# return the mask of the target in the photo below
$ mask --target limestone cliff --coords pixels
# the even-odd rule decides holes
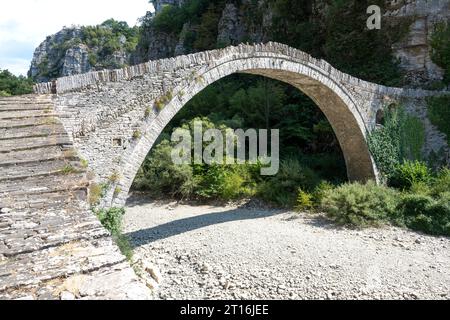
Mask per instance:
[[[55,34],[47,37],[34,52],[29,74],[36,82],[46,82],[52,79],[64,76],[68,76],[106,68],[118,68],[129,64],[131,52],[135,47],[137,40],[137,29],[129,28],[125,23],[109,20],[99,26],[89,27],[81,27],[75,26],[63,29]]]
[[[446,21],[450,21],[450,0],[394,0],[389,2],[388,11],[384,14],[387,19],[394,17],[407,17],[412,21],[407,35],[399,42],[395,44],[393,48],[396,56],[400,59],[401,66],[410,82],[420,84],[434,81],[442,79],[443,74],[443,70],[431,61],[431,51],[430,42],[431,36],[437,23]]]

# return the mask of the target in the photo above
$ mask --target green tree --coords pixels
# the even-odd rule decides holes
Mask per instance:
[[[0,96],[8,96],[15,95],[28,94],[33,92],[33,83],[32,79],[21,76],[16,76],[7,70],[0,70]]]

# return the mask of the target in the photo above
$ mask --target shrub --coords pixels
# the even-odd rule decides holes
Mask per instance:
[[[401,116],[397,108],[391,110],[387,107],[385,107],[384,112],[385,117],[383,126],[372,131],[368,136],[368,143],[369,149],[372,154],[377,165],[380,170],[385,176],[389,176],[394,170],[396,165],[400,163],[401,157],[400,145],[401,137]]]
[[[412,229],[435,235],[443,235],[450,236],[450,193],[443,193],[436,199],[426,195],[409,194],[402,197],[397,209],[403,218],[403,224]]]
[[[449,84],[450,82],[450,25],[447,23],[438,23],[436,26],[431,38],[431,42],[432,52],[431,57],[434,62],[445,70],[444,80],[443,78],[444,83]]]
[[[450,191],[450,169],[448,168],[443,168],[432,181],[431,184],[431,192],[433,196],[438,196],[443,193],[448,192]]]
[[[80,159],[80,164],[82,168],[86,169],[89,165],[89,164],[88,160],[84,159]]]
[[[193,168],[189,165],[176,165],[172,162],[171,155],[172,148],[168,140],[164,140],[152,150],[149,157],[147,157],[140,169],[134,182],[134,187],[139,190],[147,190],[154,196],[168,195],[174,197],[180,196],[185,198],[191,196],[197,183],[194,179]]]
[[[135,140],[139,139],[142,135],[141,131],[137,129],[137,130],[134,131],[132,135],[132,138]]]
[[[118,208],[114,207],[116,208],[107,209],[103,209],[96,211],[97,216],[104,227],[113,234],[120,234],[122,230],[122,222],[123,216],[125,213],[125,209],[123,208]]]
[[[392,174],[389,178],[389,185],[396,188],[403,189],[410,189],[414,183],[426,183],[430,180],[431,176],[430,171],[425,163],[417,161],[406,161],[402,164],[396,166]]]
[[[108,178],[109,182],[113,183],[117,183],[120,179],[120,174],[118,172],[114,171]]]
[[[314,205],[313,200],[313,195],[304,191],[301,189],[299,189],[298,192],[297,199],[297,203],[296,210],[301,211],[307,211],[312,209]]]
[[[369,182],[364,185],[357,183],[352,183],[341,185],[335,189],[326,191],[323,197],[321,204],[322,209],[326,212],[328,216],[338,223],[346,225],[358,227],[371,226],[377,226],[389,220],[394,212],[396,205],[396,192],[383,186],[378,186],[373,182]]]
[[[430,97],[427,100],[428,112],[428,117],[433,125],[435,125],[440,131],[446,135],[448,144],[450,144],[450,95],[444,95],[446,96]]]
[[[89,197],[88,201],[91,206],[94,206],[98,204],[101,199],[105,196],[109,188],[109,184],[101,183],[103,184],[92,183],[89,187]]]
[[[95,183],[92,183],[89,187],[89,204],[92,206],[97,205],[102,196],[102,190],[101,186]]]
[[[280,165],[280,169],[277,175],[269,178],[258,185],[257,195],[264,200],[278,204],[284,207],[292,207],[296,205],[298,189],[300,188],[303,190],[308,191],[313,190],[320,180],[317,174],[309,168],[300,163],[298,159],[291,157],[281,161]]]
[[[335,186],[330,183],[326,181],[321,181],[314,190],[313,195],[313,199],[315,207],[316,206],[320,206],[322,200],[326,194],[335,188]]]
[[[123,217],[125,213],[125,208],[120,208],[115,207],[108,209],[103,209],[95,211],[96,214],[101,223],[111,234],[113,239],[118,246],[122,253],[130,260],[133,254],[132,247],[129,242],[128,238],[122,234],[122,229]]]
[[[33,81],[29,78],[21,76],[16,76],[7,70],[0,70],[0,96],[4,96],[19,95],[31,93],[33,92]]]
[[[384,122],[382,127],[377,128],[368,135],[368,143],[369,149],[372,154],[377,165],[385,178],[389,178],[394,172],[397,166],[405,159],[416,161],[422,159],[422,149],[425,139],[425,131],[424,126],[420,119],[407,114],[402,106],[394,106],[384,107]]]
[[[76,172],[76,169],[70,164],[66,164],[63,168],[62,167],[60,172],[64,175],[66,175]]]

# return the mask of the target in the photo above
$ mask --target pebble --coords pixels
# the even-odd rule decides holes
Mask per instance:
[[[446,292],[450,293],[450,276],[443,266],[450,265],[450,256],[444,246],[450,246],[449,239],[434,238],[397,228],[367,229],[356,232],[345,229],[323,228],[308,223],[309,220],[300,219],[285,221],[290,213],[272,214],[265,215],[264,211],[260,211],[255,219],[248,219],[249,211],[244,209],[179,205],[168,215],[168,209],[153,203],[128,209],[125,218],[125,233],[128,219],[138,224],[140,230],[152,230],[155,226],[169,224],[177,220],[186,220],[187,225],[182,226],[188,231],[180,233],[179,226],[174,230],[172,236],[145,244],[146,236],[141,234],[143,243],[138,245],[134,253],[144,261],[151,261],[165,274],[159,286],[149,274],[150,286],[154,286],[154,299],[301,299],[448,299]],[[217,224],[210,220],[212,214],[220,219],[222,209],[226,222]],[[379,285],[367,280],[379,276]],[[405,291],[405,288],[419,288],[414,291]],[[392,245],[405,249],[392,250]],[[161,232],[171,234],[171,230],[165,230]],[[230,212],[237,218],[229,218]],[[376,265],[376,272],[370,267]]]

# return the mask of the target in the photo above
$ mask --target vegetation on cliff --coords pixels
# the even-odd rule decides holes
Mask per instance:
[[[7,70],[0,70],[0,96],[5,97],[3,96],[8,96],[25,94],[32,93],[33,82],[32,79],[21,76],[16,76],[11,73]]]
[[[134,50],[138,41],[138,27],[129,27],[127,23],[110,19],[97,26],[88,26],[68,28],[64,29],[55,35],[47,38],[45,46],[39,48],[33,60],[29,75],[35,80],[40,82],[47,81],[59,77],[93,70],[110,69],[122,67],[129,64],[130,55]]]

